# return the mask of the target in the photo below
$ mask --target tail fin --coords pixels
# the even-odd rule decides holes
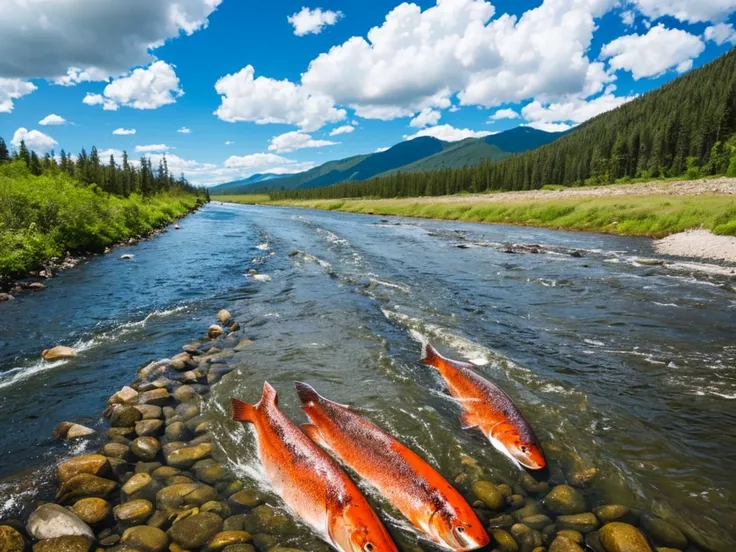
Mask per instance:
[[[258,405],[264,407],[270,404],[274,405],[274,406],[278,405],[278,394],[276,390],[266,381],[264,381],[263,391],[261,399]]]
[[[309,385],[305,383],[299,382],[295,382],[295,386],[297,394],[302,404],[306,404],[312,402],[319,402],[321,397],[316,391],[316,390]]]
[[[428,343],[424,343],[423,346],[422,355],[420,361],[422,364],[430,366],[438,367],[438,363],[442,360],[442,357],[432,345]]]
[[[255,406],[246,403],[237,399],[232,399],[233,415],[233,420],[236,421],[254,423],[257,411]]]

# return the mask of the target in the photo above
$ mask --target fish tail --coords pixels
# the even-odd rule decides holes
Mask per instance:
[[[234,421],[254,423],[257,415],[257,409],[254,405],[248,404],[237,399],[232,399],[231,401],[233,409],[233,419]]]
[[[263,391],[261,399],[257,406],[261,407],[265,407],[269,405],[278,405],[278,394],[276,390],[266,381],[264,381]]]
[[[439,368],[439,364],[442,359],[442,357],[437,351],[430,343],[426,342],[427,343],[423,343],[422,355],[420,361],[422,364]]]
[[[295,386],[297,394],[301,402],[305,405],[311,402],[315,403],[320,401],[322,397],[318,394],[314,388],[307,384],[302,382],[295,382]]]

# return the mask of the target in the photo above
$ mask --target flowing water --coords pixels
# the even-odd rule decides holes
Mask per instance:
[[[736,339],[736,279],[730,269],[678,261],[659,267],[636,260],[657,258],[649,240],[524,228],[355,215],[279,208],[212,204],[184,220],[182,229],[92,260],[49,281],[48,290],[0,305],[0,451],[0,517],[9,516],[22,500],[10,490],[32,496],[55,458],[80,452],[50,440],[54,425],[66,419],[103,427],[99,416],[110,394],[134,380],[136,369],[152,360],[169,357],[203,333],[221,307],[229,309],[255,344],[230,360],[237,368],[213,388],[207,407],[215,422],[220,456],[247,479],[260,478],[249,432],[226,417],[230,397],[257,402],[265,378],[280,391],[280,405],[291,418],[303,422],[292,381],[307,381],[329,399],[350,405],[407,443],[451,479],[468,469],[469,457],[493,479],[518,479],[518,472],[477,433],[462,430],[457,407],[446,395],[440,378],[418,362],[418,334],[427,337],[447,356],[472,361],[482,375],[502,386],[525,412],[551,457],[551,477],[559,482],[577,468],[595,466],[601,471],[590,494],[591,503],[612,502],[647,508],[672,520],[715,550],[736,550]],[[40,350],[56,344],[73,345],[79,353],[74,360],[51,363],[38,360]],[[32,485],[12,487],[19,471],[35,467]],[[385,509],[397,534],[409,531],[396,513]],[[133,260],[120,260],[122,253],[134,253]],[[381,507],[381,499],[364,487]]]

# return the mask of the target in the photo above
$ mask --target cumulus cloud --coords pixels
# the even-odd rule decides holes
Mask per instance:
[[[493,134],[487,131],[475,131],[468,129],[459,129],[447,124],[432,127],[425,128],[412,135],[404,136],[404,140],[411,140],[420,137],[427,136],[434,137],[441,140],[449,142],[458,141],[469,138],[479,138]]]
[[[720,23],[713,26],[710,26],[705,29],[704,36],[704,40],[714,42],[718,45],[721,45],[727,42],[732,44],[736,44],[736,32],[732,24]]]
[[[644,35],[633,34],[620,37],[605,45],[601,51],[601,58],[609,60],[610,67],[614,70],[621,70],[630,71],[635,79],[658,76],[673,68],[677,68],[681,72],[692,67],[692,60],[700,55],[706,47],[700,38],[680,29],[669,29],[660,24],[653,27]]]
[[[572,126],[564,123],[551,123],[539,121],[521,125],[552,133],[557,132],[563,132],[568,130],[572,128]]]
[[[12,112],[14,105],[14,101],[37,90],[36,86],[30,82],[19,79],[0,78],[0,113],[8,113]]]
[[[424,127],[437,125],[441,117],[441,113],[439,111],[427,108],[423,110],[412,119],[409,123],[411,127],[418,128],[424,128]]]
[[[351,125],[343,125],[332,130],[329,134],[330,136],[334,136],[351,133],[355,131],[355,127]]]
[[[495,121],[508,119],[512,120],[520,117],[519,113],[512,109],[502,109],[495,112],[490,118],[491,121]]]
[[[148,145],[135,145],[135,152],[145,153],[160,152],[165,152],[171,150],[170,146],[163,144],[152,144]]]
[[[601,114],[614,109],[634,99],[638,96],[618,97],[609,92],[591,100],[587,101],[583,99],[573,99],[564,102],[545,104],[539,101],[534,101],[522,108],[522,114],[528,122],[527,126],[544,130],[548,130],[552,128],[562,128],[555,125],[561,125],[567,127],[561,130],[566,130],[571,127],[567,123],[577,125]]]
[[[327,26],[335,25],[343,15],[340,11],[322,10],[321,8],[311,9],[304,7],[299,12],[295,13],[287,18],[289,23],[294,27],[294,34],[297,36],[303,36],[307,34],[318,34]]]
[[[286,153],[300,149],[325,147],[338,144],[336,142],[325,140],[314,140],[311,135],[297,131],[294,131],[273,137],[269,146],[269,151],[274,151],[278,153]]]
[[[623,24],[627,27],[631,27],[635,24],[636,15],[633,10],[626,10],[619,13]]]
[[[294,163],[287,158],[275,154],[267,153],[257,153],[240,156],[231,156],[225,161],[224,166],[230,168],[238,168],[259,169],[268,166],[283,164]]]
[[[38,124],[43,126],[52,125],[62,125],[68,122],[62,117],[58,115],[54,114],[50,114],[40,120]]]
[[[106,86],[102,94],[87,94],[83,101],[87,105],[102,105],[104,110],[117,110],[121,105],[142,110],[155,109],[168,104],[175,103],[177,98],[183,95],[174,67],[162,61],[157,61],[146,68],[137,68],[127,75],[116,79]]]
[[[137,131],[136,130],[136,129],[117,128],[111,133],[114,135],[135,135]]]
[[[19,79],[46,78],[68,85],[87,80],[101,80],[124,73],[131,67],[150,63],[153,59],[150,51],[182,33],[190,34],[207,25],[207,19],[223,0],[96,0],[92,2],[85,0],[46,1],[40,0],[3,0],[0,21],[0,51],[14,54],[0,56],[0,76]]]
[[[380,147],[376,149],[374,153],[381,153],[391,148],[388,147]]]
[[[192,130],[186,127],[182,127],[177,130],[178,133],[186,134],[190,134]]]
[[[45,154],[52,150],[57,143],[53,138],[37,130],[28,130],[22,127],[16,130],[10,143],[17,148],[20,147],[21,141],[24,141],[28,149],[35,151],[40,154]]]
[[[665,16],[671,16],[682,22],[694,23],[711,21],[716,22],[725,19],[732,11],[736,10],[736,0],[633,0],[635,4],[644,16],[655,19]]]
[[[303,87],[286,80],[278,80],[262,77],[254,78],[255,69],[249,65],[236,73],[227,75],[218,80],[215,86],[216,92],[222,96],[221,104],[215,113],[221,119],[228,122],[254,122],[258,124],[283,123],[298,126],[306,132],[317,130],[326,124],[341,121],[347,116],[345,110],[336,108],[333,100],[327,95],[309,92]]]

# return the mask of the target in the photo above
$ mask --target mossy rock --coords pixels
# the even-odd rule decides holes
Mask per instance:
[[[22,535],[17,530],[10,526],[6,525],[2,525],[0,528],[0,549],[4,552],[23,552],[25,548],[25,542]]]
[[[211,512],[203,512],[187,518],[173,525],[167,532],[168,536],[175,542],[185,548],[197,548],[203,546],[211,540],[215,535],[221,531],[223,523],[222,519],[217,515]]]
[[[568,515],[582,513],[586,511],[586,504],[584,496],[577,490],[571,486],[567,485],[558,485],[551,490],[545,497],[542,502],[545,508],[554,513],[560,515]]]
[[[472,486],[472,490],[475,496],[485,504],[489,508],[492,510],[499,510],[505,506],[506,502],[505,498],[500,490],[492,483],[488,481],[477,481]]]
[[[93,541],[87,537],[79,536],[66,536],[40,541],[33,546],[33,552],[89,552],[93,545]]]

